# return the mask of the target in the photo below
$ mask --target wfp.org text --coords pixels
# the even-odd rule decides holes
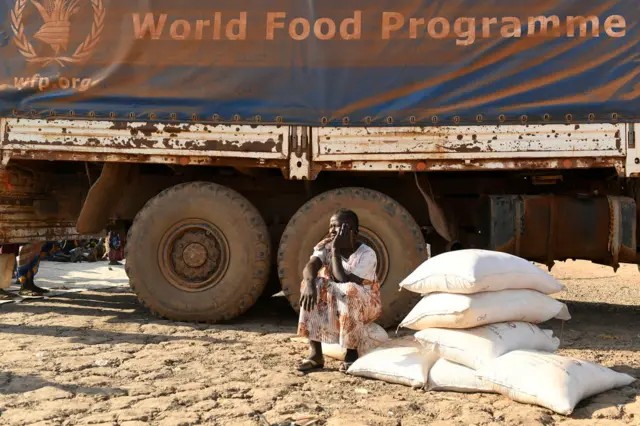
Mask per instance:
[[[49,77],[36,74],[29,77],[15,77],[12,83],[0,83],[0,90],[7,90],[12,89],[16,90],[35,89],[40,91],[57,90],[65,90],[70,89],[82,92],[87,90],[96,84],[96,82],[90,78],[70,77],[61,76],[57,77]]]

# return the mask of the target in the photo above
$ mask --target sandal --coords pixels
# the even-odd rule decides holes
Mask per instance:
[[[28,289],[22,289],[19,291],[19,295],[23,297],[36,298],[40,297],[44,297],[44,292],[42,293],[39,292],[34,290]]]
[[[306,372],[310,371],[317,370],[324,368],[324,363],[320,363],[314,360],[310,359],[305,359],[297,366],[297,370],[301,372]]]

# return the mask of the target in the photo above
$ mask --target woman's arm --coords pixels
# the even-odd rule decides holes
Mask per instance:
[[[301,292],[300,299],[300,306],[307,311],[314,309],[317,303],[317,293],[315,284],[315,280],[322,266],[322,262],[319,258],[314,256],[307,264],[303,270],[303,275],[304,285]]]
[[[321,260],[317,257],[312,257],[303,270],[303,280],[307,281],[311,280],[312,282],[316,278],[322,266]]]
[[[363,285],[364,280],[356,275],[347,273],[343,267],[341,255],[338,252],[338,250],[333,250],[332,253],[331,266],[332,264],[332,273],[336,281],[342,283],[351,282],[355,283],[359,285]]]

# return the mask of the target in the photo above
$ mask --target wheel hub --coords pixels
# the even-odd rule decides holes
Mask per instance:
[[[184,250],[183,255],[183,259],[187,266],[193,268],[197,268],[203,266],[207,259],[207,250],[202,244],[198,243],[192,243],[187,246]]]
[[[171,284],[183,290],[190,291],[200,291],[214,286],[222,277],[226,271],[229,256],[228,245],[224,236],[215,225],[200,219],[190,219],[179,223],[175,225],[165,233],[161,243],[158,255],[161,269],[163,274]]]

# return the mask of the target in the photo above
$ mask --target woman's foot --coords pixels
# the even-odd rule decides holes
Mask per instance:
[[[324,368],[324,359],[322,351],[322,346],[321,342],[310,341],[310,354],[308,358],[300,362],[297,367],[297,371],[305,372]]]
[[[298,371],[303,372],[307,372],[315,370],[319,370],[324,368],[324,359],[318,360],[308,358],[300,362],[296,367]]]
[[[49,290],[41,288],[36,285],[32,279],[24,282],[21,286],[19,293],[20,296],[31,297],[37,297],[42,296],[47,293],[49,293]]]
[[[351,366],[358,358],[359,357],[357,349],[347,349],[345,356],[345,361],[341,363],[340,368],[339,366],[339,371],[342,372],[346,373]]]

